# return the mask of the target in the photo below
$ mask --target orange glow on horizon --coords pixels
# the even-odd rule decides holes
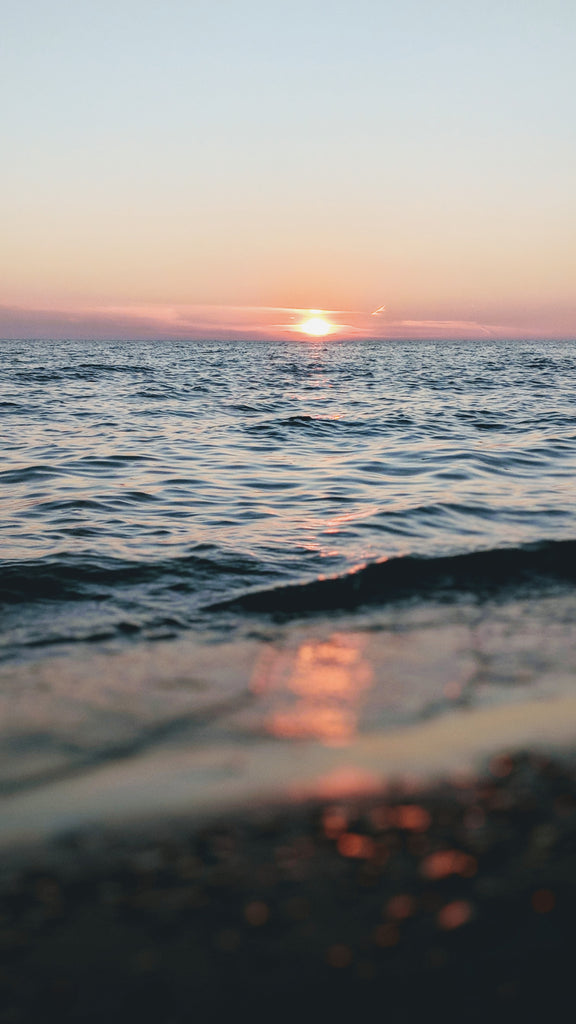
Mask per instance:
[[[426,338],[455,338],[466,339],[543,337],[542,320],[538,329],[523,322],[484,322],[456,319],[408,319],[401,315],[384,314],[380,308],[370,314],[368,305],[364,310],[316,309],[304,307],[205,304],[134,301],[122,304],[104,302],[58,301],[55,295],[37,302],[22,300],[11,305],[9,296],[5,295],[0,306],[0,338],[41,338],[55,340],[79,337],[108,340],[131,339],[222,339],[226,340],[281,339],[294,334],[309,340],[329,338],[372,338],[412,340]],[[547,337],[573,337],[570,318],[545,331]]]

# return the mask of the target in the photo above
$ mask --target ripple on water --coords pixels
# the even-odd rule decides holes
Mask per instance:
[[[390,343],[299,343],[4,343],[0,379],[3,455],[0,483],[0,537],[3,563],[31,568],[26,601],[58,600],[56,586],[48,597],[44,565],[121,563],[127,569],[99,583],[98,599],[111,608],[129,577],[133,604],[143,621],[160,614],[158,566],[165,566],[190,601],[181,607],[183,621],[190,621],[192,604],[222,599],[262,580],[304,580],[316,575],[346,572],[362,562],[408,554],[431,556],[573,537],[576,506],[576,355],[570,343]],[[210,567],[196,564],[192,576],[186,559],[211,544]]]

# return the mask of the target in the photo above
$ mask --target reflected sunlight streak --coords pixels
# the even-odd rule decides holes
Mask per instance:
[[[373,674],[371,665],[364,655],[365,638],[358,634],[334,633],[328,639],[303,642],[297,650],[269,651],[266,658],[260,661],[252,680],[252,690],[259,694],[275,692],[280,706],[271,710],[265,721],[266,729],[279,738],[302,739],[316,739],[330,746],[347,744],[357,732],[358,709],[363,695],[371,685]]]

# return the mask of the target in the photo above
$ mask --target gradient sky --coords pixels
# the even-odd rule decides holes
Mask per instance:
[[[285,336],[310,308],[343,311],[327,316],[340,334],[382,336],[576,336],[576,4],[571,0],[162,0],[0,0],[0,98],[2,133],[0,169],[0,337]]]

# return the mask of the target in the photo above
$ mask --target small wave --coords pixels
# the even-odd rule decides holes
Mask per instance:
[[[46,501],[38,504],[36,511],[45,512],[88,511],[93,510],[97,511],[106,506],[105,503],[99,500],[76,498],[71,499],[65,499]]]
[[[66,475],[67,471],[56,466],[36,465],[30,465],[0,472],[0,481],[5,484],[19,483],[51,478],[55,476]]]
[[[380,603],[405,597],[439,595],[447,591],[480,592],[541,580],[576,582],[576,541],[550,541],[518,547],[495,549],[451,556],[429,557],[407,556],[371,563],[349,573],[299,584],[279,586],[251,592],[229,600],[211,605],[209,610],[239,609],[244,611],[297,616],[306,613],[351,609],[366,604]]]
[[[14,381],[28,384],[83,381],[93,382],[101,380],[108,375],[123,375],[134,376],[149,375],[154,372],[150,367],[141,365],[116,363],[112,362],[100,363],[81,362],[68,365],[63,365],[56,368],[44,367],[28,367],[14,373]]]
[[[267,574],[255,560],[239,555],[226,558],[216,553],[213,557],[198,553],[162,561],[136,562],[121,559],[62,556],[57,559],[44,559],[2,564],[0,584],[0,603],[7,605],[27,603],[32,601],[89,600],[106,600],[117,588],[148,584],[160,584],[167,589],[178,591],[196,591],[208,581],[212,584],[216,577],[261,577]]]
[[[329,435],[336,431],[340,433],[350,431],[354,433],[370,432],[372,428],[371,424],[345,419],[337,415],[323,415],[298,414],[290,416],[270,419],[249,424],[244,428],[247,435],[263,436],[275,440],[280,440],[296,433],[301,432],[312,435]]]
[[[110,361],[112,362],[85,362],[79,363],[69,369],[73,372],[78,373],[78,371],[87,370],[113,374],[134,374],[139,373],[150,374],[154,371],[150,366],[132,363],[123,364]]]
[[[84,456],[73,461],[69,460],[67,463],[67,467],[70,471],[92,469],[110,469],[127,464],[138,463],[155,462],[156,460],[154,456],[144,454],[118,453],[107,457]]]

